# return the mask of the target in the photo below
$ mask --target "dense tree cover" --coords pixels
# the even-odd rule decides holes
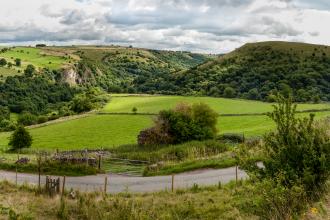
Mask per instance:
[[[75,89],[71,88],[67,84],[52,82],[47,79],[38,76],[34,77],[30,77],[29,75],[25,75],[21,76],[11,76],[6,78],[5,82],[0,82],[0,106],[8,107],[10,111],[16,113],[20,113],[26,111],[35,114],[40,114],[45,113],[51,111],[56,103],[65,102],[71,101],[75,93]]]
[[[156,89],[151,85],[142,85],[140,89],[135,84],[143,84],[150,77],[154,79],[158,78],[161,79],[171,73],[188,69],[209,59],[209,56],[184,52],[161,51],[130,48],[118,48],[118,50],[113,49],[109,50],[81,49],[76,53],[81,57],[81,61],[75,66],[80,77],[78,83],[86,85],[99,86],[105,90],[105,91],[118,93],[123,92],[135,93],[136,92],[146,92]],[[133,83],[133,79],[137,79],[137,83]]]
[[[327,101],[330,100],[330,57],[329,48],[324,46],[304,45],[300,47],[290,48],[292,44],[288,43],[278,46],[274,43],[263,43],[261,44],[249,44],[235,51],[216,60],[203,64],[184,72],[173,73],[161,72],[153,73],[149,74],[143,73],[136,77],[133,83],[138,92],[189,95],[203,95],[242,98],[267,101],[273,99],[268,97],[279,92],[285,94],[292,93],[296,102],[317,102],[321,100]]]
[[[141,131],[138,137],[138,142],[140,145],[149,144],[175,144],[193,140],[203,140],[210,139],[214,138],[217,132],[216,126],[217,122],[217,113],[212,110],[208,105],[202,103],[190,105],[182,103],[177,105],[175,109],[171,110],[166,110],[160,111],[158,116],[155,121],[155,125],[151,128]]]
[[[11,150],[21,150],[19,149],[30,147],[32,144],[32,137],[26,129],[22,126],[18,126],[16,130],[13,133],[10,138],[9,144],[7,145],[11,146]]]

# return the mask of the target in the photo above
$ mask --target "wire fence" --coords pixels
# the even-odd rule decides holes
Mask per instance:
[[[173,191],[177,189],[181,189],[199,186],[215,185],[227,183],[231,181],[238,181],[247,178],[247,174],[236,167],[232,167],[230,168],[215,170],[208,170],[201,172],[194,172],[187,174],[170,175],[166,176],[144,177],[139,177],[111,174],[104,174],[92,176],[71,177],[65,176],[53,176],[30,174],[17,173],[13,172],[0,171],[0,179],[9,181],[18,185],[24,184],[33,185],[42,189],[47,189],[47,180],[58,180],[58,187],[56,191],[77,191],[75,190],[91,192],[95,191],[107,193],[132,192],[142,192],[169,191]]]

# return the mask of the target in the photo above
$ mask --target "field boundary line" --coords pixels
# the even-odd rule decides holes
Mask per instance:
[[[154,116],[159,115],[156,113],[147,113],[149,112],[141,113],[123,112],[97,112],[94,114],[99,115],[139,115]],[[267,112],[263,112],[265,113],[248,113],[234,114],[236,113],[230,114],[219,114],[219,116],[226,117],[252,116],[258,116],[267,115]],[[307,113],[326,112],[330,112],[330,108],[326,108],[322,109],[309,109],[305,110],[297,111],[298,115],[300,113]]]

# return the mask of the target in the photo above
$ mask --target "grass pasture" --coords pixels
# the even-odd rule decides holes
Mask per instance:
[[[58,149],[62,150],[73,149],[92,149],[105,147],[110,148],[120,145],[127,144],[134,144],[140,131],[152,125],[152,116],[145,115],[109,114],[91,114],[90,116],[73,120],[61,121],[44,126],[30,129],[33,140],[32,148],[37,149],[46,149],[53,150]],[[237,100],[229,99],[201,97],[158,96],[121,97],[115,96],[107,106],[101,111],[105,113],[130,113],[132,107],[136,106],[139,113],[156,113],[162,109],[168,109],[183,101],[188,102],[198,102],[202,101],[208,104],[214,109],[221,114],[263,113],[272,110],[271,104],[254,101]],[[244,116],[220,116],[218,119],[218,126],[219,134],[228,133],[243,133],[247,136],[259,136],[272,129],[274,125],[272,121],[265,115],[246,115]],[[315,109],[323,109],[330,106],[327,104],[303,104],[298,107],[299,110]],[[0,133],[0,146],[6,149],[9,139],[10,133]],[[316,119],[330,116],[330,111],[316,113]],[[301,113],[300,116],[306,116],[310,113]]]
[[[88,148],[92,149],[104,147],[110,148],[116,146],[126,144],[132,144],[136,143],[136,139],[139,131],[152,125],[152,116],[136,115],[91,115],[91,116],[74,120],[57,123],[42,127],[30,129],[31,134],[33,137],[33,143],[32,148],[39,149],[58,149],[62,150],[73,149],[83,149]],[[261,135],[266,132],[272,129],[274,125],[272,121],[266,116],[237,116],[233,117],[219,117],[218,124],[219,133],[243,133],[247,136]],[[7,146],[10,133],[0,133],[0,145],[3,149]],[[315,114],[318,119],[323,117],[330,116],[330,112],[320,112]],[[302,113],[301,116],[307,116],[309,113]]]
[[[216,98],[210,97],[196,97],[174,96],[134,96],[122,95],[122,97],[117,95],[111,98],[113,99],[105,107],[102,112],[113,113],[131,113],[133,107],[137,107],[138,113],[157,113],[161,110],[168,109],[175,107],[177,103],[183,102],[190,103],[194,103],[203,102],[209,105],[209,106],[220,114],[240,114],[263,113],[268,112],[272,110],[272,104],[258,101],[235,99]],[[330,104],[299,104],[298,109],[299,111],[311,109],[321,109],[330,108]]]
[[[9,75],[10,71],[14,71],[16,74],[18,70],[24,70],[27,65],[31,64],[38,68],[58,69],[62,66],[66,64],[69,60],[68,60],[62,56],[49,55],[48,53],[44,52],[43,53],[43,49],[30,47],[16,47],[4,53],[0,53],[0,57],[6,58],[7,62],[11,62],[15,65],[15,59],[17,58],[21,59],[22,63],[22,66],[18,68],[14,66],[13,65],[12,70],[4,69],[5,68],[0,69],[0,74],[5,74]]]

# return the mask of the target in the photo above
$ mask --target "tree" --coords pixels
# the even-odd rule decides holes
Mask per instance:
[[[0,122],[3,120],[7,119],[8,121],[10,118],[10,112],[8,107],[0,106]]]
[[[138,108],[134,107],[132,109],[133,114],[136,114],[137,113],[137,109]]]
[[[232,98],[235,97],[235,90],[231,87],[226,87],[223,94],[224,96],[224,97],[228,98]]]
[[[7,63],[6,59],[2,58],[0,60],[0,66],[2,66],[2,67],[6,65]]]
[[[151,128],[141,131],[138,137],[138,143],[141,144],[147,143],[148,144],[175,144],[193,140],[202,140],[211,139],[215,137],[217,133],[216,127],[218,114],[205,104],[201,103],[192,105],[182,103],[177,105],[175,109],[167,110],[160,111],[157,118],[154,120],[155,125]]]
[[[19,126],[10,137],[9,146],[11,146],[11,149],[14,150],[19,150],[23,148],[27,148],[31,146],[32,144],[32,138],[28,131],[22,126]]]
[[[80,95],[73,98],[71,106],[71,110],[72,110],[77,113],[87,112],[93,109],[94,108],[94,104],[92,102],[90,98],[86,97],[85,93],[84,95]]]
[[[35,67],[33,65],[29,64],[24,71],[24,74],[28,77],[32,77],[35,72]]]
[[[17,58],[15,60],[15,65],[18,67],[22,66],[21,65],[21,59]]]
[[[14,65],[10,62],[8,62],[7,65],[8,68],[10,68]]]

